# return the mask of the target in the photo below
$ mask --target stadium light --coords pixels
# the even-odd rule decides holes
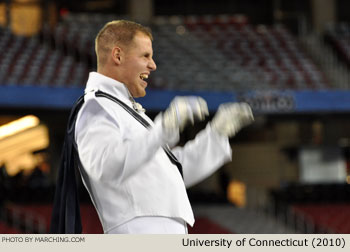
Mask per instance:
[[[13,121],[4,125],[0,126],[0,140],[9,136],[13,135],[30,128],[37,126],[40,122],[40,121],[37,117],[32,115],[29,115]]]
[[[39,119],[33,115],[29,115],[0,126],[0,164],[5,165],[7,173],[11,176],[15,175],[22,170],[31,170],[37,166],[41,162],[42,162],[38,155],[33,154],[34,151],[44,149],[49,145],[48,130],[46,126],[41,124]]]

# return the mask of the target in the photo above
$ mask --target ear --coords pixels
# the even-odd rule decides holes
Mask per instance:
[[[115,64],[119,65],[121,64],[122,56],[122,51],[120,47],[115,46],[112,50],[111,53],[113,54],[111,55],[113,60],[115,63]]]

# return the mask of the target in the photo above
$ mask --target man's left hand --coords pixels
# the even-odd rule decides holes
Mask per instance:
[[[233,137],[240,129],[248,125],[254,121],[254,117],[252,111],[250,107],[247,103],[226,103],[219,106],[218,110],[211,123],[212,128],[221,135],[229,137]]]

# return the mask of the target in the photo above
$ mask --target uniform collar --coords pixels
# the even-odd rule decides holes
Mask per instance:
[[[85,89],[85,93],[99,90],[103,91],[113,96],[117,97],[130,106],[137,110],[144,111],[144,110],[140,104],[136,103],[134,99],[127,88],[124,84],[116,80],[96,72],[90,72],[88,81]]]

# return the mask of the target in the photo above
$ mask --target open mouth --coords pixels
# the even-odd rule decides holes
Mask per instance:
[[[148,74],[141,74],[140,77],[141,80],[145,80],[144,81],[148,79]]]

